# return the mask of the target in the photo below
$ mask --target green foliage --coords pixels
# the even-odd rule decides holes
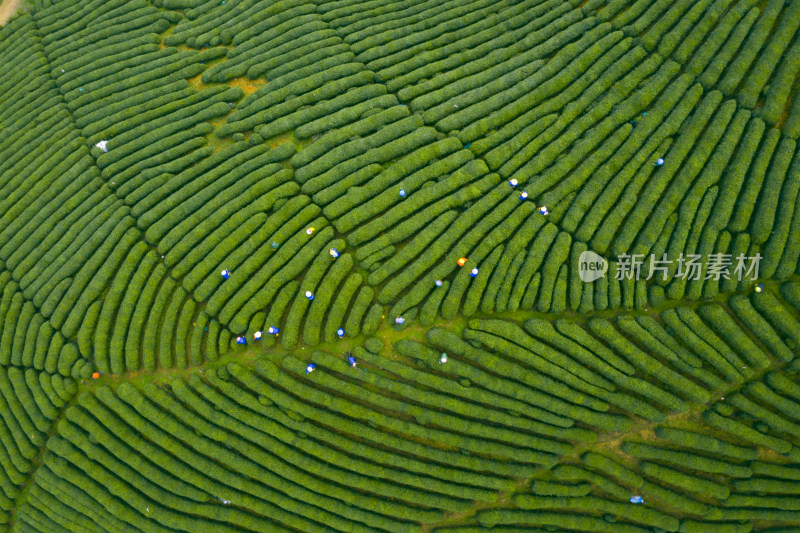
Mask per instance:
[[[721,474],[737,478],[746,478],[751,476],[752,472],[749,467],[730,463],[684,451],[679,451],[656,447],[651,445],[631,442],[624,442],[621,448],[624,452],[639,458],[649,460],[658,460],[701,472]],[[716,414],[711,417],[720,418]]]
[[[798,288],[798,99],[795,94],[800,0],[588,0],[444,0],[201,1],[35,0],[0,30],[0,527],[26,531],[477,531],[606,531],[616,533],[787,530],[800,521],[796,443],[800,437]],[[763,256],[760,288],[753,279],[666,279],[614,279],[619,253]],[[579,255],[592,250],[610,262],[608,275],[591,283],[579,279]]]
[[[685,474],[676,470],[660,466],[657,464],[644,462],[639,464],[642,472],[653,479],[682,489],[700,494],[704,494],[718,499],[723,500],[730,496],[730,491],[726,486],[703,478]]]
[[[583,463],[592,469],[600,471],[611,477],[616,478],[624,484],[637,488],[641,487],[644,482],[643,478],[619,463],[603,455],[597,453],[589,452],[582,456]]]
[[[653,527],[657,526],[669,531],[677,531],[679,526],[679,520],[660,512],[642,505],[632,506],[627,503],[622,503],[594,496],[558,498],[556,504],[556,498],[522,494],[514,497],[515,504],[522,509],[527,510],[545,509],[557,507],[573,510],[597,510],[610,513],[626,519]]]
[[[718,454],[742,460],[751,460],[757,458],[757,450],[750,448],[745,448],[728,443],[712,436],[664,426],[659,426],[656,430],[656,435],[677,444],[706,452],[710,454]]]
[[[767,435],[740,422],[725,416],[720,416],[719,414],[708,411],[704,415],[704,419],[710,424],[731,434],[739,437],[745,440],[777,451],[780,453],[788,453],[791,449],[791,445],[788,441]],[[740,401],[736,403],[743,404],[746,400]],[[737,476],[740,477],[750,477],[748,476]]]

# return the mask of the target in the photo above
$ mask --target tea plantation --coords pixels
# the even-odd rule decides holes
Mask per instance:
[[[0,532],[425,532],[790,533],[800,529],[800,0],[33,0],[0,29]]]

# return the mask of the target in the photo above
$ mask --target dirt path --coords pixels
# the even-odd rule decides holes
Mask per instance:
[[[16,12],[23,2],[23,0],[0,0],[0,26],[5,24],[12,15],[16,13]]]

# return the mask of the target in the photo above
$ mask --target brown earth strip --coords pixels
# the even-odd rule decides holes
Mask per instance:
[[[0,26],[4,25],[11,17],[21,6],[24,0],[0,0]]]

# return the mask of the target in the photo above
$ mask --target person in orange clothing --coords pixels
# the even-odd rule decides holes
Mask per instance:
[[[467,260],[467,258],[463,257],[461,257],[457,262],[460,267],[462,267],[466,264]]]
[[[98,379],[100,376],[100,372],[95,372],[92,374],[92,378],[94,379]]]

